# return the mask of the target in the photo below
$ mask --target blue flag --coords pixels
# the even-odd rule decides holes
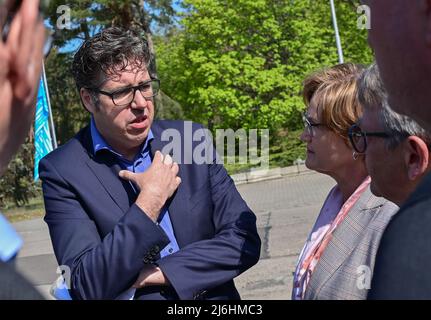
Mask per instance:
[[[51,136],[49,124],[49,107],[47,95],[47,92],[43,78],[41,78],[38,92],[36,109],[35,124],[35,152],[34,175],[34,180],[37,181],[39,177],[38,167],[41,159],[46,155],[53,150],[53,146]]]

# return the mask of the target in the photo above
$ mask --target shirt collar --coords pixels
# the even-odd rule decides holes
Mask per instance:
[[[90,128],[93,146],[93,154],[95,155],[101,150],[107,150],[114,154],[122,160],[126,160],[122,155],[114,150],[106,141],[102,136],[98,130],[95,123],[93,116],[91,116]],[[147,137],[145,141],[142,146],[141,150],[140,155],[144,155],[144,154],[149,152],[149,142],[154,139],[154,136],[151,129],[150,129]]]

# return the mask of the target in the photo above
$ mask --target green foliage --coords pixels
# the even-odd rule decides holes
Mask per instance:
[[[81,40],[86,40],[104,27],[113,26],[118,26],[126,28],[134,28],[142,31],[147,36],[152,34],[151,28],[167,28],[174,23],[175,17],[175,11],[171,0],[100,0],[96,2],[89,0],[78,0],[68,3],[67,6],[70,10],[71,24],[66,28],[57,29],[57,21],[62,22],[62,16],[57,9],[66,4],[61,0],[51,0],[46,12],[49,23],[56,29],[55,40],[55,44],[62,47],[68,44],[72,41]]]
[[[283,134],[277,137],[270,148],[270,167],[284,167],[293,165],[299,160],[305,160],[306,156],[306,147],[304,143],[300,140],[300,136],[303,131],[301,128],[301,130],[297,130]]]
[[[102,27],[116,25],[125,27],[129,27],[133,25],[137,26],[146,19],[150,22],[154,21],[161,24],[166,23],[170,23],[170,18],[173,13],[171,4],[171,0],[155,1],[146,1],[146,11],[143,7],[144,1],[130,0],[100,0],[96,2],[88,0],[77,0],[67,3],[61,0],[51,0],[46,11],[46,15],[51,25],[56,29],[58,21],[62,22],[61,10],[65,4],[70,9],[71,17],[71,24],[69,27],[60,29],[56,35],[56,44],[61,46],[72,40],[79,38],[83,40],[87,39],[96,31]],[[156,9],[159,15],[154,14]]]
[[[155,98],[155,113],[156,111],[155,118],[158,119],[183,119],[184,117],[183,111],[181,105],[176,101],[172,99],[168,96],[161,90]]]
[[[81,104],[73,77],[70,71],[72,58],[70,54],[58,53],[56,49],[52,51],[45,63],[48,87],[52,108],[53,115],[56,131],[57,140],[59,145],[64,143],[76,134],[77,131],[85,126],[89,120],[89,114]]]
[[[0,204],[4,209],[12,200],[16,206],[21,206],[27,203],[33,197],[40,195],[41,187],[40,189],[40,184],[33,183],[34,151],[34,146],[32,141],[27,141],[21,148],[16,157],[11,161],[5,174],[0,178]]]
[[[306,75],[319,68],[336,64],[338,60],[329,5],[329,1],[301,0],[240,0],[236,1],[220,0],[185,0],[186,11],[181,22],[182,28],[156,40],[159,61],[159,71],[166,93],[182,105],[187,118],[207,124],[209,128],[268,128],[273,132],[281,128],[295,129],[300,126],[298,114],[303,107],[302,99],[300,95],[303,80]],[[356,28],[357,18],[355,1],[337,1],[337,11],[346,61],[369,63],[372,57],[366,41],[366,32]]]

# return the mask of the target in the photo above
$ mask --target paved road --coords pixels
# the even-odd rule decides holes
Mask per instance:
[[[330,188],[334,185],[334,181],[326,176],[316,173],[306,172],[301,174],[284,178],[241,185],[238,186],[239,191],[257,216],[258,228],[262,241],[261,259],[258,264],[237,278],[236,283],[243,299],[289,299],[292,285],[292,273],[294,269],[297,257],[320,208]],[[48,293],[50,285],[54,282],[58,275],[56,274],[57,266],[49,236],[48,230],[44,222],[40,219],[21,222],[14,224],[24,239],[25,244],[17,259],[17,266],[35,285],[46,297],[50,298]]]
[[[317,173],[307,173],[285,178],[238,186],[240,192],[249,205],[257,215],[258,227],[262,242],[261,260],[252,268],[236,279],[236,283],[243,299],[290,299],[292,284],[292,276],[299,253],[323,203],[329,190],[335,183],[331,178]]]

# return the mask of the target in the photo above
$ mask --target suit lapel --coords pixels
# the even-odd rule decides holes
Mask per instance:
[[[311,290],[306,289],[306,298],[313,294],[318,294],[321,289],[325,284],[357,247],[363,235],[363,231],[368,225],[373,216],[374,211],[384,204],[385,199],[372,196],[369,185],[341,223],[335,230],[332,238],[322,255],[321,259],[329,261],[323,268],[321,263],[318,264],[310,280],[309,288],[315,288]],[[336,252],[336,254],[331,253]]]
[[[125,181],[118,177],[118,173],[121,169],[119,165],[111,162],[109,159],[100,159],[99,155],[98,158],[102,161],[95,161],[89,160],[87,164],[91,170],[95,175],[111,198],[124,213],[126,213],[136,198],[132,189],[129,182]],[[107,154],[106,157],[110,157]]]
[[[92,171],[103,187],[112,199],[121,210],[126,213],[136,198],[136,196],[129,182],[123,180],[119,178],[118,173],[121,169],[119,165],[117,164],[113,155],[109,152],[99,152],[95,157],[93,154],[93,147],[90,130],[89,129],[84,132],[83,143],[89,157],[86,162],[91,171]]]

